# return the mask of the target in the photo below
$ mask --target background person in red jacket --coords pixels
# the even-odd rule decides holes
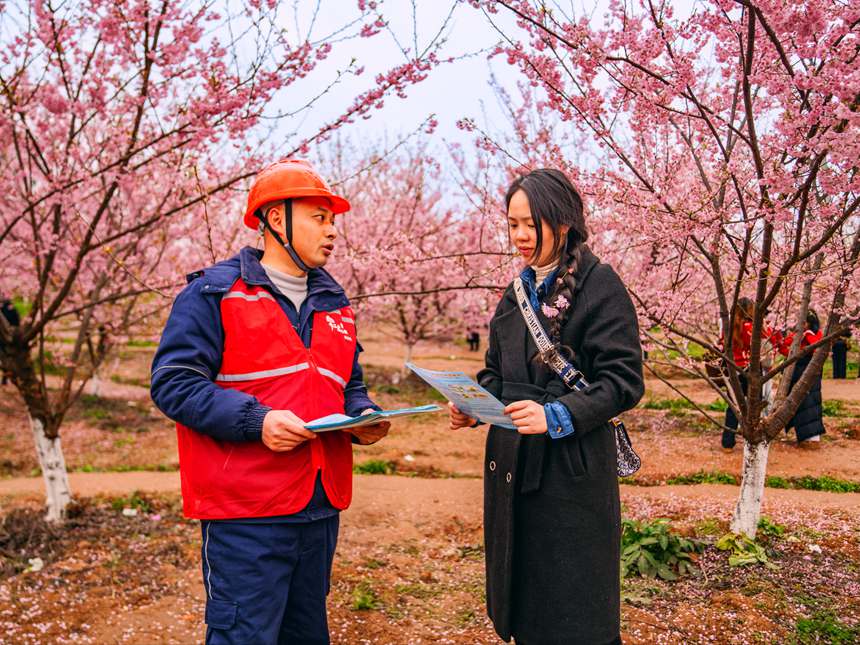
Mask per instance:
[[[354,315],[341,286],[322,268],[335,248],[335,216],[350,209],[347,201],[335,195],[306,161],[286,159],[261,170],[250,190],[244,224],[264,234],[264,252],[246,246],[237,256],[189,276],[189,284],[176,299],[153,362],[151,391],[153,400],[168,417],[176,419],[184,513],[201,521],[203,579],[206,595],[206,643],[329,643],[325,603],[338,530],[339,512],[349,506],[352,490],[352,443],[372,444],[388,433],[388,422],[353,430],[314,434],[303,427],[305,422],[337,412],[355,416],[377,408],[368,397],[360,365]]]
[[[748,381],[747,372],[749,367],[752,341],[753,317],[754,303],[749,297],[742,297],[738,301],[731,329],[732,349],[733,359],[736,365],[742,370],[739,374],[739,380],[744,394],[748,393]],[[732,408],[728,407],[726,411],[725,419],[721,442],[722,447],[728,451],[732,450],[736,443],[736,432],[738,428],[739,421]],[[782,339],[780,335],[766,324],[762,330],[762,338],[768,342],[772,348],[778,347]],[[768,355],[763,351],[762,358],[763,365],[766,369],[770,363]]]

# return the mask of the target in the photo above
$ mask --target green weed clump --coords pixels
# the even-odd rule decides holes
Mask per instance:
[[[758,564],[763,564],[771,568],[775,568],[775,564],[770,563],[766,552],[764,548],[754,540],[743,534],[739,534],[729,533],[720,538],[715,545],[717,549],[730,552],[729,557],[729,566],[744,566]]]
[[[116,511],[121,511],[126,508],[135,509],[142,513],[147,514],[152,511],[152,506],[150,502],[137,491],[133,491],[129,496],[114,498],[111,502],[112,509]]]
[[[840,400],[824,400],[822,404],[822,415],[834,417],[846,416],[846,412],[844,402]]]
[[[372,459],[353,465],[353,472],[357,474],[369,474],[373,475],[380,474],[385,475],[394,474],[397,465],[390,461],[374,459]]]
[[[696,409],[691,403],[685,399],[650,399],[641,404],[641,408],[655,410],[667,410],[671,413],[679,414],[683,411]]]
[[[362,580],[353,590],[351,608],[355,611],[363,611],[374,610],[380,607],[380,602],[376,594],[368,582]]]
[[[786,527],[780,524],[774,522],[765,516],[761,516],[758,523],[758,532],[763,535],[770,538],[778,538],[782,537],[786,530]]]
[[[693,574],[698,571],[694,562],[697,553],[702,551],[704,546],[701,541],[685,538],[671,531],[668,519],[657,519],[649,522],[624,519],[622,523],[621,558],[622,577],[635,575],[666,580],[675,580],[684,575]]]
[[[720,398],[705,406],[704,406],[706,410],[724,412],[729,408],[727,403],[724,399]]]

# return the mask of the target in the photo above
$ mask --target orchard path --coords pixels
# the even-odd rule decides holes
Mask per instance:
[[[374,475],[354,475],[355,497],[351,510],[345,517],[362,516],[362,528],[384,525],[396,530],[411,531],[432,516],[461,516],[480,520],[482,505],[482,481],[476,478],[431,479],[414,477]],[[94,495],[122,496],[134,492],[179,493],[179,472],[137,472],[70,473],[70,483],[75,495],[86,497]],[[738,486],[702,484],[645,487],[621,485],[622,500],[631,498],[649,501],[659,507],[672,502],[688,502],[694,504],[705,501],[718,505],[728,515],[737,498]],[[825,511],[840,510],[860,513],[860,493],[837,493],[803,490],[765,488],[764,508],[772,504],[782,507],[800,507]],[[0,506],[5,498],[20,497],[41,500],[44,494],[44,483],[41,477],[0,479]]]
[[[483,367],[484,345],[479,352],[471,352],[457,345],[441,346],[421,341],[415,348],[412,360],[425,368],[441,370],[458,370],[474,375]],[[373,336],[362,338],[363,348],[362,363],[365,367],[397,370],[403,367],[405,355],[399,343]],[[839,400],[854,408],[860,401],[860,377],[837,380],[827,378],[822,383],[824,399]],[[104,397],[140,401],[149,401],[149,391],[147,387],[103,379],[99,385],[99,394]],[[699,404],[711,403],[719,397],[707,383],[698,379],[682,378],[672,378],[670,382]],[[132,348],[129,352],[134,358],[129,366],[123,366],[120,371],[127,376],[142,378],[147,377],[153,349],[149,348]],[[646,374],[646,391],[645,400],[657,398],[678,399],[679,395],[663,382]],[[47,375],[48,387],[59,387],[63,381],[59,376]],[[85,392],[91,392],[89,385]]]

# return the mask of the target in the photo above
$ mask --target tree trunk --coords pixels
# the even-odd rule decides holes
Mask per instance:
[[[761,513],[761,506],[765,484],[769,445],[767,441],[752,443],[745,440],[742,478],[740,492],[730,527],[733,533],[742,533],[751,538],[755,537]]]
[[[66,466],[59,436],[53,439],[47,437],[45,433],[45,424],[41,421],[30,416],[30,422],[39,461],[46,485],[46,504],[47,510],[45,518],[47,522],[60,523],[65,519],[67,507],[71,499],[71,495]]]

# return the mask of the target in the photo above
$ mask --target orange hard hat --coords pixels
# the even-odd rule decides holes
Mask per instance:
[[[323,179],[308,161],[300,159],[284,159],[271,164],[258,173],[249,191],[246,211],[244,217],[244,224],[250,228],[257,229],[259,221],[255,214],[257,210],[270,203],[292,198],[309,197],[325,197],[330,203],[332,212],[337,214],[349,211],[350,205],[347,200],[334,194]]]

